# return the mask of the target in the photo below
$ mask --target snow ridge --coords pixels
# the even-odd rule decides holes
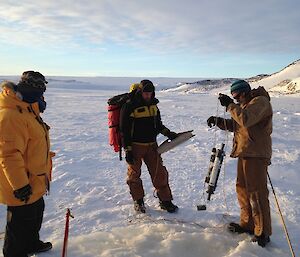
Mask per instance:
[[[269,92],[283,94],[295,94],[299,93],[300,64],[300,59],[295,61],[279,71],[269,75],[267,74],[260,74],[256,76],[246,79],[250,84],[254,88],[261,86],[265,87]],[[183,82],[179,83],[174,87],[164,90],[167,92],[194,93],[209,93],[216,94],[216,89],[220,92],[228,92],[229,85],[238,78],[224,78],[222,79],[218,79],[204,80],[198,81],[191,83],[187,83]]]

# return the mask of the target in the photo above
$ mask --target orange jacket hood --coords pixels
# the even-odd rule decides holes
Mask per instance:
[[[36,103],[30,104],[23,101],[18,97],[13,87],[14,84],[10,82],[6,82],[2,83],[2,91],[0,95],[0,108],[4,109],[7,108],[12,109],[16,109],[20,111],[28,111],[28,108],[32,107],[32,108],[36,114],[37,114],[41,113],[39,112],[38,103]]]

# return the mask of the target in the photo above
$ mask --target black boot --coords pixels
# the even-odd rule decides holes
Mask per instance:
[[[246,233],[252,235],[254,234],[254,232],[250,230],[244,228],[239,225],[240,224],[234,223],[233,222],[231,223],[227,226],[228,231],[230,231],[230,232],[239,234]]]
[[[143,199],[139,199],[139,200],[134,201],[134,208],[136,212],[141,213],[145,213],[146,211],[145,204],[144,206],[144,201]]]
[[[171,202],[173,201],[161,201],[159,202],[161,209],[165,210],[170,213],[174,213],[177,212],[178,208],[179,207],[175,205]]]
[[[261,236],[255,236],[252,238],[252,242],[257,242],[259,246],[264,247],[270,242],[270,238],[269,236],[265,236],[263,233]]]
[[[52,249],[52,243],[48,242],[45,242],[39,241],[36,247],[29,252],[29,254],[33,254],[40,253],[48,251]]]

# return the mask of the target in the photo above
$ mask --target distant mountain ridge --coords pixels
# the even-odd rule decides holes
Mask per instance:
[[[293,62],[279,71],[271,74],[260,74],[256,76],[245,79],[249,82],[252,87],[256,87],[261,86],[265,87],[269,92],[288,94],[300,93],[300,59]],[[179,83],[175,87],[163,90],[169,92],[197,93],[207,93],[216,89],[220,91],[227,91],[231,83],[238,78],[224,78],[222,79],[215,79],[209,80],[209,79],[197,81],[190,83],[183,82]]]
[[[291,93],[299,93],[299,90],[295,89],[300,85],[297,85],[298,78],[300,78],[300,59],[298,59],[281,70],[261,79],[257,80],[251,84],[255,87],[260,86],[264,86],[265,88],[271,92],[286,93],[290,94]],[[288,84],[292,82],[293,80],[295,84],[296,82],[296,87],[287,87]]]

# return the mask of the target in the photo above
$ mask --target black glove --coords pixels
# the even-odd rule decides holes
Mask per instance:
[[[126,161],[129,165],[133,165],[134,163],[134,159],[133,154],[131,150],[127,150],[126,152],[126,156],[125,157]]]
[[[220,118],[215,116],[210,116],[207,121],[207,125],[211,128],[212,126],[216,126],[217,125]]]
[[[170,131],[167,135],[167,137],[171,140],[173,140],[179,135],[175,132]]]
[[[223,94],[219,94],[219,98],[218,98],[220,101],[221,105],[226,107],[226,109],[229,105],[230,104],[234,102],[233,99],[228,96]]]
[[[14,196],[21,201],[27,203],[29,199],[32,194],[32,189],[30,185],[29,184],[21,188],[14,191]]]

